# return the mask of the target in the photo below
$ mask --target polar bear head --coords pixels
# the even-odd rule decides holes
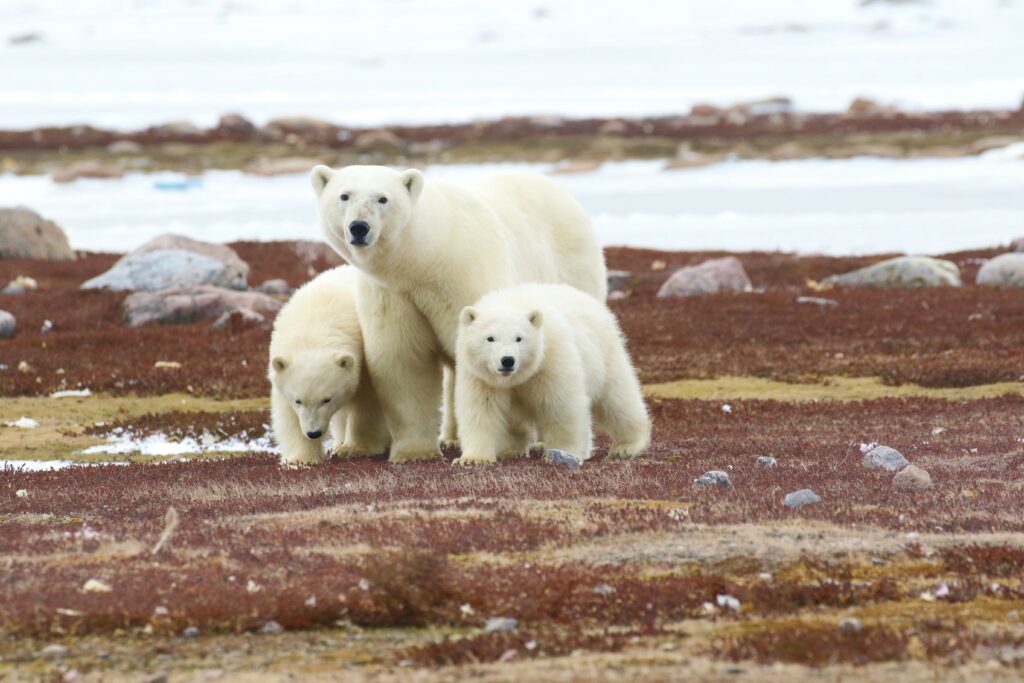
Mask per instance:
[[[360,376],[360,364],[355,354],[320,351],[305,351],[292,357],[276,356],[270,362],[270,376],[274,389],[286,399],[299,420],[302,431],[309,439],[317,440],[327,433],[331,419],[340,408],[351,400],[357,389]]]
[[[457,345],[457,366],[465,365],[466,369],[489,385],[504,387],[511,387],[521,384],[531,378],[540,367],[544,354],[543,315],[539,310],[500,306],[468,306],[461,311]]]
[[[385,245],[399,243],[411,219],[424,182],[422,173],[414,169],[399,172],[383,166],[349,166],[336,171],[319,164],[312,170],[311,179],[317,197],[322,226],[327,240],[349,262],[358,264],[367,262]]]

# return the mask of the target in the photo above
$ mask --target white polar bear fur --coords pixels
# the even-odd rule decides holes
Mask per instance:
[[[392,436],[391,461],[398,462],[438,456],[442,367],[453,368],[460,310],[490,291],[527,282],[568,283],[603,302],[608,291],[603,253],[585,211],[571,195],[545,176],[526,173],[501,173],[463,184],[425,179],[417,169],[399,172],[380,166],[351,166],[335,171],[320,165],[311,173],[325,238],[338,253],[368,276],[359,283],[357,303],[364,334],[367,364],[385,411]],[[363,246],[353,245],[352,221],[365,221],[370,229]],[[455,423],[447,420],[441,440],[453,439]]]
[[[651,424],[638,380],[615,316],[604,304],[566,285],[528,284],[492,292],[462,312],[456,355],[456,411],[463,454],[458,463],[490,463],[505,455],[525,453],[535,433],[547,449],[560,449],[587,460],[592,449],[592,418],[611,437],[610,458],[633,458],[642,453],[650,443]],[[502,358],[515,361],[511,371],[502,374]]]
[[[374,455],[387,451],[389,439],[381,408],[364,362],[363,339],[355,302],[356,282],[362,276],[351,266],[340,266],[321,274],[295,292],[276,318],[270,344],[269,378],[272,384],[271,405],[273,433],[281,449],[282,461],[289,464],[317,463],[325,460],[321,441],[329,433],[334,441],[334,452],[342,456]],[[320,438],[308,438],[307,432],[320,432]]]

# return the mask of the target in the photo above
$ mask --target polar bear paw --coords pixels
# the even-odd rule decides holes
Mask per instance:
[[[640,440],[635,442],[629,442],[613,444],[609,450],[607,457],[610,460],[632,460],[643,454],[646,449],[648,444],[646,440]]]
[[[402,463],[428,460],[440,458],[440,453],[438,448],[435,444],[427,445],[426,444],[418,445],[412,444],[406,445],[397,444],[392,446],[391,452],[389,458],[389,462],[394,463]]]
[[[495,464],[498,460],[495,456],[479,456],[470,454],[466,454],[452,461],[452,466],[486,465]]]

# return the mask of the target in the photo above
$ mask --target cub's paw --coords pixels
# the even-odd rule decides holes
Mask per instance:
[[[407,447],[392,447],[391,453],[389,457],[389,462],[394,463],[402,463],[428,460],[440,458],[440,452],[436,446],[426,447]]]
[[[470,454],[468,455],[464,455],[452,461],[452,466],[487,465],[494,464],[498,461],[494,456],[478,456]]]
[[[643,454],[647,447],[647,442],[636,442],[634,443],[623,443],[613,444],[609,450],[607,457],[610,460],[631,460],[636,458]]]
[[[460,447],[460,443],[457,437],[442,437],[439,442],[441,448],[450,449],[456,449]]]

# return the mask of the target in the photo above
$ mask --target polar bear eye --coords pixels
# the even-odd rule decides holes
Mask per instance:
[[[488,338],[487,336],[487,341],[493,343],[495,340],[493,336],[489,336]]]
[[[326,405],[327,404],[332,400],[330,397],[323,399],[322,403]]]
[[[516,337],[516,342],[518,343],[522,341],[522,337]]]
[[[349,195],[347,194],[342,194],[341,193],[340,198],[342,201],[348,201],[349,199]]]
[[[388,200],[386,197],[380,197],[379,200],[378,200],[380,204],[387,204]]]
[[[302,403],[301,400],[297,399],[294,401],[296,405],[300,405],[301,407]]]

